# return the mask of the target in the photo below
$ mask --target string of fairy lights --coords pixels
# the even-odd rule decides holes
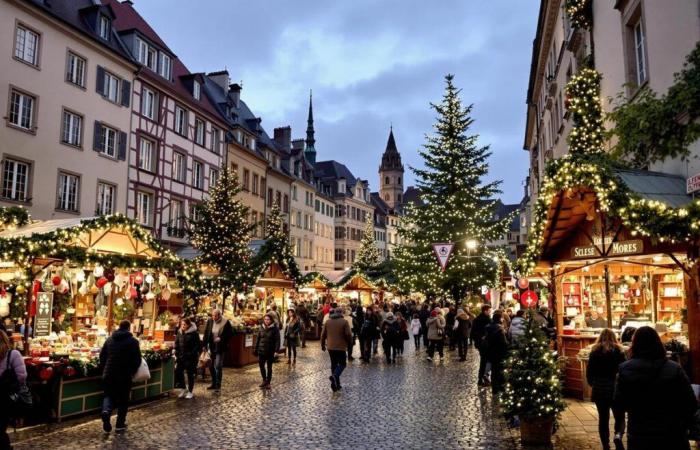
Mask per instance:
[[[363,271],[374,268],[379,265],[381,259],[379,251],[377,247],[374,235],[374,226],[372,214],[368,214],[367,217],[363,236],[361,242],[361,247],[359,248],[356,260],[353,264],[353,268],[360,271]]]

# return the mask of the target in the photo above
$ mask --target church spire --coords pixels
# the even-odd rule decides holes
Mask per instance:
[[[382,163],[379,171],[396,170],[403,172],[403,166],[401,161],[401,157],[398,151],[393,133],[393,124],[392,124],[385,151],[382,157]]]
[[[312,101],[312,91],[310,91],[309,106],[307,123],[306,138],[306,143],[307,147],[314,147],[315,143],[315,139],[314,135],[315,133],[314,129],[314,125]]]

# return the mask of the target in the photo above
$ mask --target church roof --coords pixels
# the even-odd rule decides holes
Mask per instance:
[[[393,133],[393,127],[390,132],[385,151],[382,157],[382,162],[379,170],[382,171],[398,170],[403,172],[404,168],[402,163],[400,154],[398,151]]]

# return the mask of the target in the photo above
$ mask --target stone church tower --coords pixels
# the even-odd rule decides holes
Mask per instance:
[[[396,210],[403,202],[403,194],[404,190],[403,186],[404,168],[401,161],[401,157],[397,149],[393,133],[393,127],[392,127],[379,170],[380,186],[380,197],[391,209]]]

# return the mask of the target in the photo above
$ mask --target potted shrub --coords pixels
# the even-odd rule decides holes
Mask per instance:
[[[549,445],[556,420],[565,407],[562,395],[559,364],[557,354],[549,348],[549,339],[533,320],[534,311],[530,311],[526,324],[525,333],[515,348],[511,352],[505,363],[505,387],[500,399],[502,411],[507,418],[520,420],[521,443],[529,445]]]

